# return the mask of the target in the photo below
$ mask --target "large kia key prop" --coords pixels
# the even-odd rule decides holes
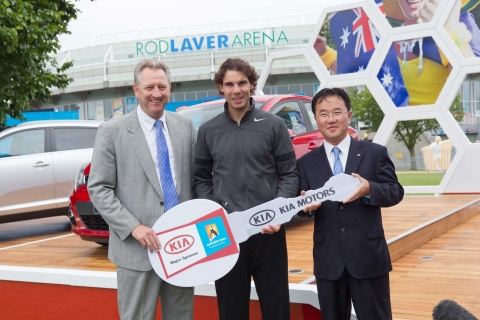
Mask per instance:
[[[329,179],[323,187],[316,190],[307,191],[305,195],[294,198],[277,198],[268,202],[245,211],[227,214],[225,210],[217,203],[209,200],[198,199],[184,202],[174,207],[159,218],[153,227],[161,243],[162,247],[159,252],[148,252],[150,261],[157,274],[164,280],[174,285],[181,286],[194,286],[208,283],[220,278],[230,271],[236,263],[239,253],[239,243],[246,241],[251,236],[261,232],[262,228],[268,225],[279,225],[290,221],[293,216],[309,204],[327,201],[343,201],[350,196],[360,183],[358,179],[346,174],[339,174]]]

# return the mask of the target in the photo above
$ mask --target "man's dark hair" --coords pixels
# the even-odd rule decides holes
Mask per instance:
[[[347,111],[351,111],[351,104],[350,99],[348,95],[343,89],[334,87],[335,88],[325,88],[321,90],[313,97],[312,101],[312,105],[311,105],[313,113],[315,114],[317,104],[320,103],[327,98],[333,96],[335,96],[340,99],[344,101]]]
[[[227,71],[236,71],[241,72],[246,75],[252,87],[250,91],[251,94],[254,94],[257,86],[257,82],[259,77],[255,70],[255,68],[249,64],[246,60],[239,58],[228,58],[220,67],[215,76],[213,81],[218,91],[219,95],[224,95],[220,88],[223,84],[223,80]]]

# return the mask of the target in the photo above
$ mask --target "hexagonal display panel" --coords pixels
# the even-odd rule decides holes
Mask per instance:
[[[467,75],[459,89],[456,97],[449,110],[453,114],[455,119],[459,122],[461,130],[466,136],[467,140],[471,143],[480,143],[479,133],[480,125],[480,73],[467,74]]]
[[[314,47],[325,67],[333,74],[341,74],[361,72],[365,71],[380,38],[379,33],[365,12],[362,8],[356,8],[352,9],[331,13],[324,22],[315,42]]]
[[[265,82],[262,86],[263,93],[267,95],[272,94],[298,94],[313,97],[320,85],[320,81],[313,72],[305,56],[302,55],[296,56],[274,59],[271,64],[272,68]]]
[[[449,62],[438,47],[432,37],[423,37],[425,38],[409,39],[394,42],[391,46],[377,76],[378,79],[396,107],[415,106],[434,104],[436,101],[450,73],[450,66]]]
[[[387,149],[391,158],[394,163],[399,180],[403,186],[438,186],[442,180],[452,161],[456,154],[456,150],[449,138],[435,119],[425,119],[421,120],[411,120],[398,122],[387,144]]]
[[[384,117],[384,114],[382,110],[371,93],[367,86],[362,85],[343,88],[350,97],[353,115],[352,118],[351,126],[355,128],[359,131],[360,137],[363,140],[372,140],[374,136],[374,132],[378,129]]]
[[[376,0],[370,0],[376,2],[382,13],[384,13],[387,20],[392,27],[398,27],[418,24],[430,22],[432,20],[438,9],[439,1],[427,0],[383,0],[383,5],[378,3]]]
[[[480,1],[476,0],[474,1],[465,0],[461,1],[456,1],[456,2],[444,26],[444,27],[455,46],[462,54],[466,59],[480,57],[480,31],[479,27],[480,19],[480,6],[478,6]]]

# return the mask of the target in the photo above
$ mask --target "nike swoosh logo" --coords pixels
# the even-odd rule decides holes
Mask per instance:
[[[266,119],[267,118],[258,119],[254,118],[254,121],[257,122],[261,121]]]

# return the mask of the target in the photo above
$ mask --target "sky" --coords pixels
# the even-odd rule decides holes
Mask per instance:
[[[250,0],[233,1],[229,0],[139,0],[99,0],[93,1],[83,0],[73,2],[82,12],[78,14],[77,19],[70,22],[69,29],[72,33],[71,35],[61,35],[59,39],[61,44],[61,51],[66,51],[77,48],[86,47],[91,40],[99,33],[130,31],[141,29],[150,29],[183,25],[195,25],[228,21],[233,21],[264,17],[272,17],[308,13],[321,12],[325,5],[334,3],[335,5],[352,2],[352,0]]]

